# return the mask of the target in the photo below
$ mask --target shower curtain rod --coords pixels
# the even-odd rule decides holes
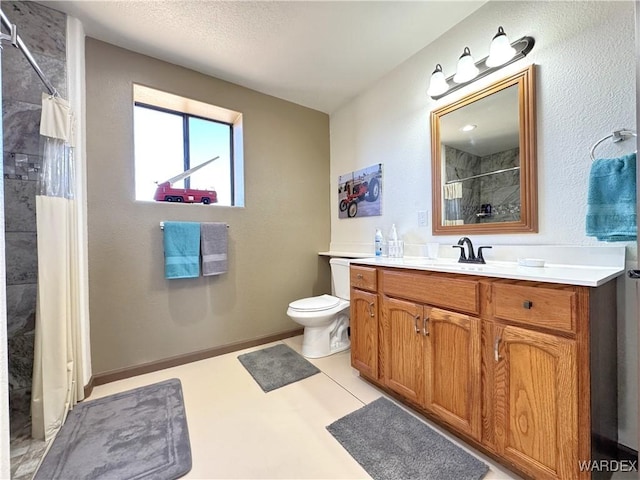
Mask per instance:
[[[40,68],[28,48],[17,33],[17,28],[15,24],[12,24],[4,12],[0,9],[1,20],[3,25],[12,33],[9,35],[4,34],[0,35],[0,40],[10,40],[15,47],[19,48],[46,87],[50,94],[56,97],[60,95]]]
[[[478,178],[490,175],[498,174],[501,173],[515,170],[520,169],[520,165],[515,167],[507,168],[494,171],[475,175],[467,177],[461,179],[457,179],[448,181],[445,182],[445,185],[448,184],[456,183]]]

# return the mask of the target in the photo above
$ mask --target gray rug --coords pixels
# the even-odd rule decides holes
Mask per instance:
[[[280,344],[264,349],[240,355],[238,359],[264,391],[268,392],[308,377],[320,372],[321,371],[296,352],[284,344]]]
[[[124,392],[99,399],[80,403],[71,411],[41,465],[34,478],[44,480],[102,479],[173,480],[186,474],[191,468],[191,451],[180,381],[176,378],[166,381]]]
[[[383,397],[348,415],[327,426],[328,430],[366,471],[375,480],[397,479],[402,480],[416,479],[427,480],[477,480],[485,476],[488,471],[488,466],[461,449],[419,420],[387,399]]]

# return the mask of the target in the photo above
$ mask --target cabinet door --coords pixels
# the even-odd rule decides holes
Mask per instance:
[[[496,424],[496,437],[499,453],[520,465],[538,479],[570,479],[578,477],[578,443],[576,342],[572,340],[510,326],[496,326],[495,342]]]
[[[350,322],[351,342],[351,365],[362,373],[374,379],[378,379],[378,298],[377,294],[354,289],[351,292]]]
[[[481,377],[480,373],[481,357],[481,335],[480,322],[478,318],[434,308],[425,307],[424,315],[425,352],[426,356],[425,365],[426,382],[425,407],[458,430],[476,439],[480,439],[481,425]]]
[[[424,397],[424,351],[422,329],[422,322],[423,306],[414,303],[387,297],[383,297],[383,327],[385,343],[384,348],[384,382],[387,387],[395,391],[414,403],[422,405]]]

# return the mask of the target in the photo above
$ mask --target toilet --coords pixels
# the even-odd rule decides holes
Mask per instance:
[[[348,333],[350,304],[349,299],[350,290],[349,260],[342,258],[331,258],[330,262],[332,282],[332,295],[323,295],[301,299],[290,303],[286,314],[293,320],[304,327],[302,354],[308,358],[318,358],[328,356],[348,349],[350,345]]]

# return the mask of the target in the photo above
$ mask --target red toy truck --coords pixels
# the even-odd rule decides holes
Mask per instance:
[[[202,190],[186,188],[173,188],[173,183],[177,182],[189,176],[201,168],[219,158],[219,156],[217,156],[172,178],[164,182],[158,184],[154,197],[155,201],[198,203],[208,204],[217,202],[217,194],[215,190]]]

